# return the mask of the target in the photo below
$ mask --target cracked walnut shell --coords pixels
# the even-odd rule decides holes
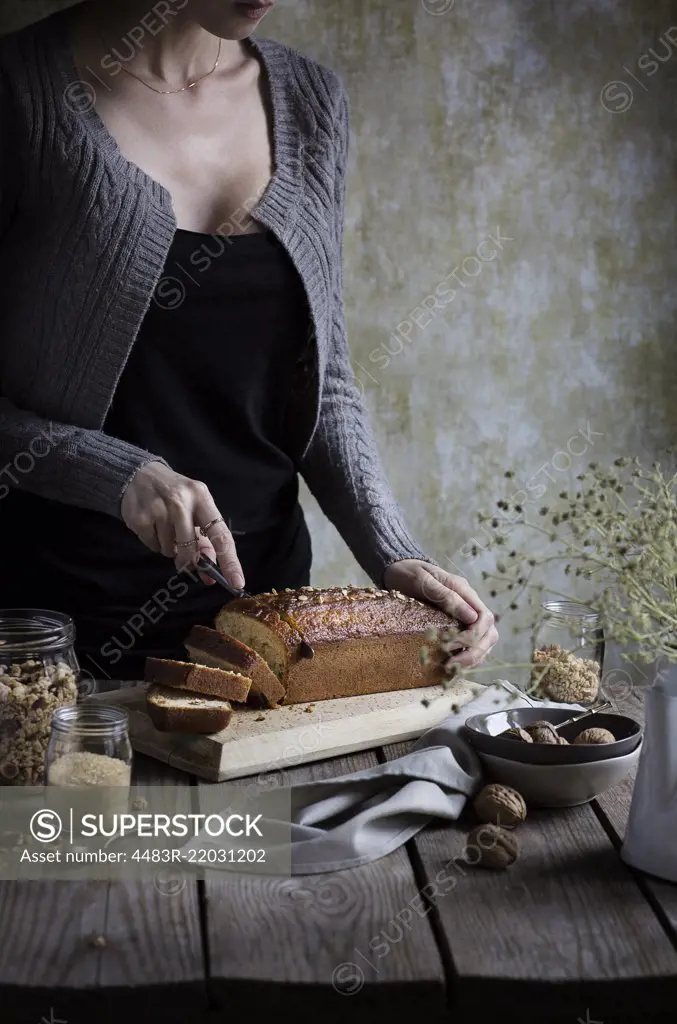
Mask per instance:
[[[467,863],[495,869],[505,869],[515,862],[518,856],[518,846],[514,837],[502,829],[492,824],[484,824],[472,830],[466,840],[465,857]]]
[[[519,792],[512,788],[501,784],[492,783],[484,787],[476,797],[473,805],[476,813],[480,820],[486,823],[511,827],[524,821],[527,816],[527,809],[525,801]]]

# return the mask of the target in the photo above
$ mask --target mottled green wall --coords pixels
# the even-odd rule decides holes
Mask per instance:
[[[284,0],[266,23],[266,32],[292,44],[343,73],[353,102],[353,140],[346,241],[348,322],[356,376],[362,381],[389,476],[416,535],[437,560],[453,559],[476,581],[476,571],[457,553],[475,532],[475,511],[504,493],[503,469],[516,467],[515,490],[537,475],[553,497],[569,478],[567,450],[582,451],[581,430],[594,430],[585,460],[634,451],[650,458],[677,435],[675,329],[677,248],[675,171],[677,152],[677,3],[660,0],[372,0]],[[316,554],[316,583],[363,579],[339,538],[308,500]],[[429,317],[417,306],[437,288],[448,304]],[[491,246],[477,246],[498,230],[510,238],[490,261]],[[22,21],[45,5],[16,2]],[[411,336],[407,344],[389,337],[402,323]],[[652,46],[663,63],[646,54]]]

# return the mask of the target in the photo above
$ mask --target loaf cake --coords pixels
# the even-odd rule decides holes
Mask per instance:
[[[285,689],[265,661],[256,651],[237,640],[207,627],[195,625],[183,643],[189,656],[194,662],[235,673],[240,673],[251,680],[248,703],[275,707],[283,700]]]
[[[232,708],[229,702],[218,698],[198,696],[155,683],[149,686],[146,696],[146,705],[149,716],[156,729],[166,732],[177,732],[197,734],[212,734],[220,731],[228,726],[232,715]]]
[[[158,683],[170,687],[241,703],[247,702],[252,680],[238,672],[228,671],[198,663],[198,664],[148,657],[145,663],[145,678],[147,682]]]
[[[215,624],[218,631],[241,642],[258,653],[268,664],[285,690],[283,704],[290,704],[427,686],[439,683],[443,676],[441,658],[432,656],[424,666],[419,658],[425,632],[430,627],[453,629],[459,626],[441,610],[395,591],[353,587],[322,589],[304,587],[295,591],[272,592],[231,601],[216,615]]]

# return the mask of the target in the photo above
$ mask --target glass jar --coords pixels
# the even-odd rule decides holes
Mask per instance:
[[[587,705],[595,702],[598,696],[604,656],[604,638],[599,615],[590,606],[570,601],[547,601],[541,605],[541,617],[535,633],[532,661],[536,667],[532,671],[532,685],[540,695],[554,701]]]
[[[44,760],[50,734],[52,714],[56,709],[76,704],[79,668],[74,649],[75,627],[70,617],[60,612],[40,609],[11,609],[0,611],[0,785],[42,785],[44,781]]]
[[[46,759],[46,781],[48,786],[75,787],[131,787],[132,750],[129,736],[128,715],[125,710],[107,705],[81,704],[76,706],[59,708],[54,712]]]

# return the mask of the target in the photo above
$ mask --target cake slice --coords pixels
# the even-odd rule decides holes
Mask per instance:
[[[238,640],[220,632],[200,625],[195,625],[183,643],[191,659],[202,664],[233,673],[240,673],[252,680],[249,698],[252,703],[263,704],[269,707],[277,706],[283,699],[286,691],[264,659],[254,650]]]
[[[220,731],[228,726],[233,710],[229,702],[220,698],[198,696],[155,683],[149,686],[146,696],[146,705],[149,716],[156,729],[165,732],[175,732],[199,734],[212,734]]]
[[[147,657],[145,665],[145,678],[147,682],[162,684],[173,688],[242,703],[246,702],[251,688],[251,679],[236,671],[227,671],[217,667],[210,667],[201,663],[193,663]]]

